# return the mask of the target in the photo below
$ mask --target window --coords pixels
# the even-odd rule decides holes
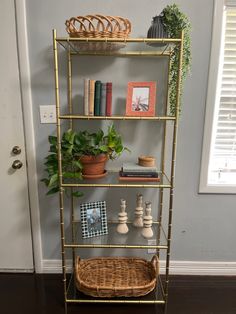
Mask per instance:
[[[200,182],[200,192],[219,193],[236,193],[236,0],[216,0],[215,2],[210,66],[207,98],[202,160]]]

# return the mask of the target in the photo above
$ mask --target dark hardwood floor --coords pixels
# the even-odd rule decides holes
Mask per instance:
[[[218,277],[178,276],[171,276],[170,281],[169,295],[168,314],[236,314],[236,277]],[[0,276],[0,314],[64,314],[64,308],[61,275],[47,274],[42,275],[28,274],[8,274],[2,273]],[[72,314],[76,313],[83,314],[102,314],[109,313],[116,314],[120,313],[124,314],[128,313],[143,314],[162,313],[161,307],[150,305],[136,305],[94,304],[92,305],[85,304],[81,305],[68,305],[68,314]]]

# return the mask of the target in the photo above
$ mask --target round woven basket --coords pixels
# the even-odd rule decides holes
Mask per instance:
[[[70,37],[87,38],[127,38],[131,31],[131,24],[129,20],[125,18],[117,16],[106,16],[98,14],[94,14],[96,15],[91,15],[72,17],[65,22],[66,29]]]

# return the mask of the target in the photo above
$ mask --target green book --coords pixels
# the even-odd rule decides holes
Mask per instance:
[[[94,114],[95,116],[99,116],[100,114],[101,98],[101,88],[102,84],[99,80],[95,82],[95,89],[94,106]]]

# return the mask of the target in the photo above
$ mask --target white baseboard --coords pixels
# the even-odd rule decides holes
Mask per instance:
[[[170,275],[204,275],[225,276],[236,276],[236,262],[222,262],[200,261],[171,261],[170,268]],[[62,271],[61,260],[43,260],[42,267],[42,273],[61,273]],[[163,274],[165,273],[165,265],[164,261],[160,261],[160,273]],[[72,264],[70,259],[66,263],[68,272],[70,272]]]

